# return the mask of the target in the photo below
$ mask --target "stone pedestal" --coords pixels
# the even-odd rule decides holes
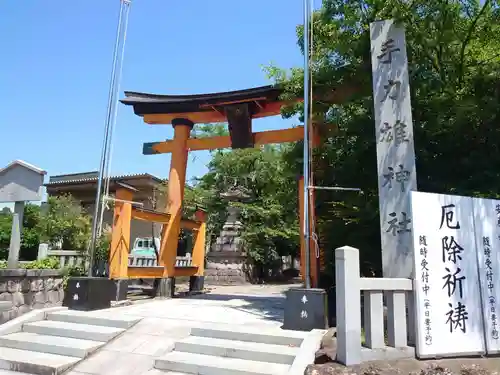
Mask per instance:
[[[287,330],[310,331],[314,329],[328,329],[328,309],[327,296],[325,290],[321,289],[291,288],[286,293],[286,299],[284,313],[284,323],[282,328]]]
[[[207,262],[205,270],[205,281],[209,284],[225,285],[236,284],[242,284],[247,283],[246,272],[245,274],[246,260],[246,254],[239,252],[222,251],[218,252],[212,251],[207,254]]]

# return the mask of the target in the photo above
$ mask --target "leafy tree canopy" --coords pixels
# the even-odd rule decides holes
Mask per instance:
[[[336,136],[328,137],[314,155],[315,185],[361,187],[365,194],[330,192],[317,192],[319,229],[323,247],[327,249],[331,260],[334,248],[348,243],[361,249],[364,272],[380,271],[380,249],[375,141],[370,54],[369,23],[376,20],[393,18],[406,27],[406,33],[416,150],[418,189],[424,191],[497,197],[500,175],[492,166],[500,157],[498,146],[500,139],[498,127],[500,111],[498,104],[500,93],[500,13],[498,0],[446,0],[427,1],[421,0],[369,0],[361,2],[353,0],[324,0],[321,9],[314,13],[312,65],[314,95],[313,110],[326,123],[337,124]],[[285,87],[284,97],[291,99],[302,95],[303,70],[299,68],[286,70],[271,66],[266,69],[270,77]],[[287,156],[294,161],[294,170],[301,170],[300,144]],[[302,104],[297,104],[283,109],[283,116],[302,115]],[[297,29],[298,44],[303,52],[302,37],[303,30],[300,25]],[[331,102],[343,94],[346,100],[338,105]]]

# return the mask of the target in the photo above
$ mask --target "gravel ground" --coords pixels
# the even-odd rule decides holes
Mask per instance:
[[[500,369],[500,358],[461,358],[459,359],[450,359],[423,361],[413,359],[393,361],[377,361],[371,362],[358,366],[348,367],[335,363],[327,363],[320,365],[311,365],[305,370],[305,375],[330,375],[334,374],[373,375],[401,375],[412,374],[433,375],[438,374],[449,375],[453,374],[470,375],[489,375],[497,374]]]

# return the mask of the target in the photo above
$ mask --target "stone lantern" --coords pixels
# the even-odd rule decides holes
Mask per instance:
[[[243,246],[243,242],[240,236],[243,224],[240,220],[241,209],[232,203],[240,203],[250,201],[250,196],[244,188],[234,186],[220,195],[222,199],[229,203],[227,210],[227,218],[220,233],[211,249],[207,254],[207,263],[205,271],[205,281],[215,284],[241,284],[246,282],[245,271],[246,252]]]

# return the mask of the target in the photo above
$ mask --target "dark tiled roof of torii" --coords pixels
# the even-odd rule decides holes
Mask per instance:
[[[138,115],[166,113],[183,113],[209,111],[213,110],[208,106],[219,106],[229,102],[236,102],[256,100],[270,103],[279,101],[279,95],[283,92],[279,87],[271,85],[241,90],[215,93],[188,95],[161,95],[135,92],[125,91],[126,98],[121,100],[122,104],[134,106],[134,112]]]

